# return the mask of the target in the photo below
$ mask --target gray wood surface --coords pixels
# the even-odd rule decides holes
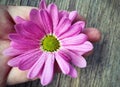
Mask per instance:
[[[71,78],[62,74],[59,74],[55,75],[53,82],[49,85],[45,87],[120,87],[120,0],[47,0],[47,3],[55,2],[59,7],[61,9],[70,10],[76,10],[82,15],[86,17],[87,21],[87,27],[94,27],[99,29],[102,33],[102,38],[100,42],[94,44],[95,48],[94,50],[94,54],[87,58],[88,64],[87,68],[83,69],[78,69],[77,67],[78,74],[78,78],[74,79]],[[20,5],[37,6],[39,1],[40,0],[0,0],[0,4],[7,5]],[[42,87],[38,80],[30,82],[12,86],[7,86],[10,87]]]

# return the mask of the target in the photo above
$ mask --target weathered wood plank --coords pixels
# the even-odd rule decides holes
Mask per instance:
[[[45,87],[120,87],[120,77],[119,72],[120,74],[120,67],[119,69],[120,63],[120,39],[120,0],[47,0],[48,3],[54,2],[58,5],[60,9],[63,9],[71,11],[72,10],[76,10],[82,15],[86,17],[87,21],[87,26],[90,27],[95,27],[99,29],[102,33],[102,37],[101,41],[95,44],[94,43],[95,48],[94,50],[94,54],[87,58],[88,64],[87,68],[83,69],[78,69],[77,67],[78,74],[78,78],[74,79],[71,78],[62,74],[58,74],[54,77],[54,81],[49,85]],[[37,6],[39,1],[40,0],[0,0],[0,4],[13,5],[22,5]],[[35,81],[13,86],[7,86],[10,87],[43,87],[39,84],[39,80],[37,80]]]

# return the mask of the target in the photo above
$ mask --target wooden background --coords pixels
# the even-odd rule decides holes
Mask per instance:
[[[78,69],[77,67],[78,73],[78,78],[74,79],[71,78],[62,74],[59,74],[55,75],[53,82],[49,85],[45,87],[120,87],[120,0],[47,0],[47,3],[55,2],[59,7],[61,9],[69,10],[69,11],[73,10],[77,10],[80,14],[86,17],[88,24],[87,22],[87,27],[94,27],[99,29],[102,33],[102,38],[100,42],[94,44],[95,48],[94,50],[94,54],[87,58],[88,64],[87,68],[83,69]],[[39,0],[0,0],[0,4],[7,5],[20,5],[37,6],[39,2]],[[38,80],[30,82],[12,86],[6,86],[9,87],[42,87]]]

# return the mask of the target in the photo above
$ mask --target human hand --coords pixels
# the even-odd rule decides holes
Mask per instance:
[[[28,80],[26,73],[27,75],[27,71],[22,71],[17,68],[10,68],[7,64],[7,63],[10,58],[7,57],[2,54],[3,50],[7,48],[8,46],[9,48],[9,43],[10,41],[8,39],[8,34],[12,32],[14,32],[14,24],[15,24],[13,20],[16,16],[19,16],[23,18],[24,19],[29,19],[29,14],[30,10],[34,7],[18,6],[10,6],[8,7],[4,6],[0,6],[0,20],[1,18],[0,23],[0,70],[1,68],[0,73],[0,87],[4,87],[2,86],[6,84],[6,83],[10,85],[24,82],[29,81],[29,78]],[[101,36],[99,31],[97,29],[93,28],[86,28],[84,32],[88,37],[88,38],[91,42],[95,42],[99,41]],[[80,16],[75,20],[84,20],[84,21],[86,20],[82,17]],[[92,52],[85,54],[88,55]]]

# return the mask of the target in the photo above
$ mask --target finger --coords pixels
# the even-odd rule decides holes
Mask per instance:
[[[101,34],[99,30],[95,28],[86,28],[84,31],[84,33],[88,36],[88,40],[92,42],[96,42],[100,41],[101,37]],[[92,54],[93,53],[93,49],[92,51],[90,51],[83,55],[85,57],[86,57]]]
[[[21,83],[28,81],[30,80],[28,79],[26,74],[28,73],[26,71],[22,71],[17,68],[13,68],[10,72],[8,76],[7,83],[10,85]],[[30,10],[34,8],[34,7],[20,6],[8,6],[6,9],[9,14],[12,18],[14,20],[16,16],[19,16],[25,19],[29,19],[29,14]]]
[[[0,72],[0,87],[4,87],[2,86],[6,84],[7,77],[10,70],[10,68],[7,64],[7,63],[9,59],[10,58],[6,57],[2,54],[3,50],[9,46],[9,45],[8,41],[4,40],[0,40],[0,70],[3,70],[1,71]]]
[[[73,22],[74,23],[78,21],[84,21],[86,24],[86,20],[83,16],[79,15],[78,15]]]
[[[101,34],[99,30],[95,28],[86,28],[84,31],[85,34],[87,34],[88,38],[91,42],[96,42],[100,40],[101,38]],[[86,21],[84,17],[80,15],[78,15],[75,20],[74,22],[79,21],[85,21],[86,24]]]
[[[13,23],[12,19],[7,11],[5,6],[0,6],[0,39],[7,39],[7,35],[11,32],[13,32],[14,28],[13,29],[14,21]]]
[[[1,18],[0,25],[0,38],[3,39],[8,39],[8,34],[15,31],[14,28],[14,23],[15,25],[14,20],[16,18],[14,17],[19,16],[25,19],[29,19],[29,13],[32,8],[36,8],[34,7],[20,6],[0,6],[0,20]]]
[[[88,52],[83,55],[85,58],[92,54],[93,52],[93,50],[92,50]]]
[[[12,68],[8,76],[7,83],[8,85],[12,85],[25,82],[30,81],[27,77],[27,71],[22,71],[17,68]]]
[[[84,33],[88,36],[88,40],[92,42],[96,42],[100,40],[101,38],[101,34],[99,30],[95,28],[86,28],[84,31]],[[75,22],[78,21],[85,21],[86,24],[86,21],[84,17],[80,15],[79,14],[75,20]],[[83,56],[86,57],[92,54],[93,53],[93,49],[92,51],[90,51],[84,54]]]
[[[16,16],[20,16],[21,18],[26,19],[28,20],[29,18],[29,14],[31,10],[32,9],[36,7],[23,6],[9,6],[8,5],[7,10],[13,19],[17,18],[16,17]]]
[[[95,28],[86,28],[83,32],[88,36],[88,40],[92,42],[96,42],[100,41],[101,37],[101,34],[99,30]]]

